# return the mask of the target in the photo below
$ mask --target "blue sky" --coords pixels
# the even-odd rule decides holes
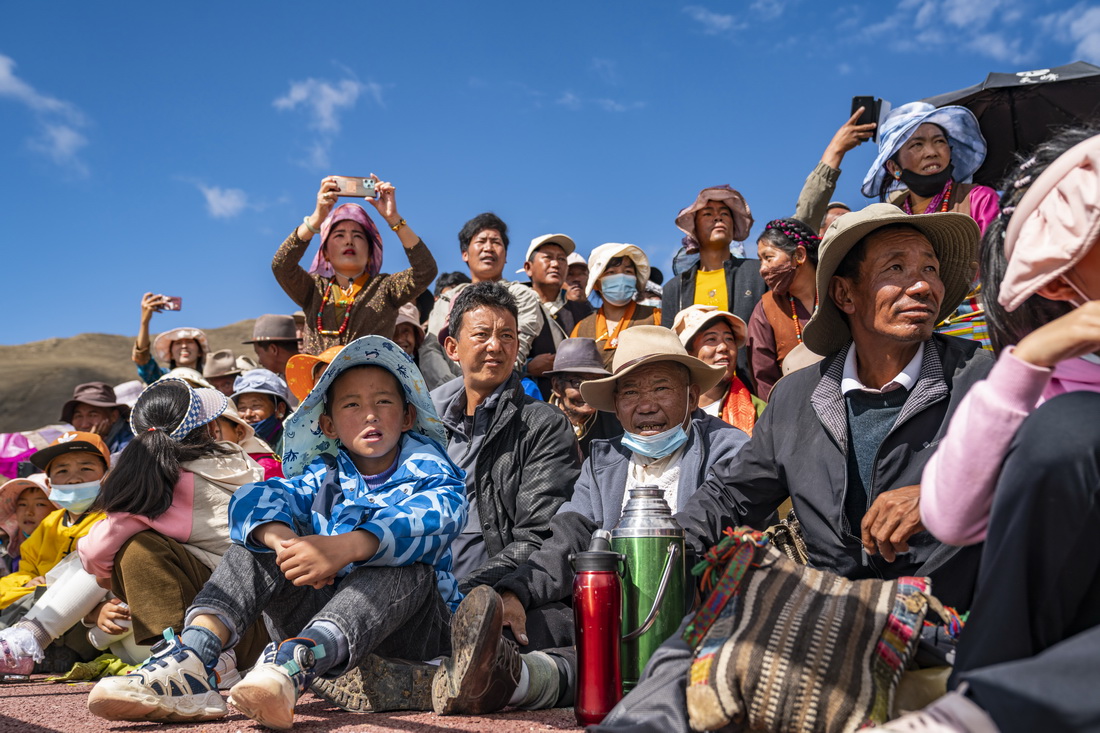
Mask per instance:
[[[7,263],[0,305],[7,315],[0,342],[10,344],[87,332],[135,334],[143,291],[183,296],[184,310],[154,317],[153,331],[181,325],[216,327],[263,313],[295,310],[269,273],[270,258],[290,230],[310,211],[324,174],[376,174],[395,183],[400,212],[435,252],[441,271],[461,269],[456,234],[464,221],[482,210],[496,210],[512,228],[508,273],[520,266],[529,239],[559,230],[575,237],[583,254],[607,240],[639,244],[667,274],[680,237],[672,219],[704,186],[729,183],[744,193],[757,219],[748,249],[767,220],[791,214],[801,183],[848,112],[852,95],[873,94],[899,104],[977,83],[990,71],[1026,70],[1084,60],[1100,64],[1100,8],[1095,3],[1003,0],[921,0],[821,3],[810,0],[690,0],[674,2],[290,3],[8,3],[0,38],[0,196]],[[857,186],[875,154],[869,144],[849,153],[836,197],[862,205]],[[396,238],[385,232],[384,272],[408,266]]]

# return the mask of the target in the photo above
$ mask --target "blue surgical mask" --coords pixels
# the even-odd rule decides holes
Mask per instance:
[[[604,300],[616,306],[623,306],[630,302],[635,296],[637,292],[637,280],[634,274],[623,273],[604,275],[600,280],[600,291]]]
[[[282,422],[274,415],[251,424],[256,434],[261,440],[268,441],[279,432],[282,426]]]
[[[75,514],[82,514],[89,509],[100,493],[100,480],[78,484],[58,485],[51,486],[49,499],[58,506]]]
[[[688,437],[683,427],[680,425],[652,436],[643,436],[628,432],[624,432],[622,439],[622,445],[634,452],[655,459],[663,458],[673,453],[687,441]]]

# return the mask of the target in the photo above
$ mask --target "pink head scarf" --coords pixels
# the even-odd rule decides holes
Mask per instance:
[[[324,277],[331,277],[335,274],[332,266],[324,257],[324,250],[330,231],[335,224],[341,221],[350,220],[359,223],[366,232],[369,242],[369,251],[368,271],[371,278],[381,271],[383,251],[381,237],[374,223],[362,206],[352,203],[348,203],[335,208],[323,222],[320,229],[321,244],[308,272],[312,274],[318,274]]]
[[[1007,311],[1013,311],[1041,288],[1069,270],[1085,256],[1100,235],[1100,136],[1095,136],[1068,150],[1050,165],[1032,184],[1013,212],[1005,233],[1004,249],[1007,265],[997,300]]]

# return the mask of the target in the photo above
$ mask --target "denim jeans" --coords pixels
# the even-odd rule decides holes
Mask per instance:
[[[231,635],[228,646],[233,646],[242,630],[248,628],[262,613],[266,616],[273,639],[286,639],[296,635],[313,622],[326,621],[336,626],[348,641],[349,659],[344,668],[334,668],[325,676],[337,676],[359,665],[371,654],[410,660],[424,661],[450,653],[450,610],[438,592],[434,568],[422,563],[401,567],[359,567],[333,585],[318,589],[308,586],[294,586],[277,567],[274,553],[257,553],[234,544],[226,553],[210,579],[196,597],[187,615],[189,623],[199,612],[217,615],[229,626]]]

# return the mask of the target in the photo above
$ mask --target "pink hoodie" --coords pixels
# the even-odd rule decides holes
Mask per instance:
[[[962,401],[951,421],[946,434],[923,472],[920,508],[922,521],[927,529],[942,542],[953,545],[977,544],[985,539],[994,492],[1002,464],[1017,430],[1026,417],[1040,404],[1058,395],[1074,391],[1100,392],[1100,365],[1078,358],[1061,362],[1053,369],[1035,366],[1014,356],[1010,347],[1003,352],[987,378],[975,385]]]

